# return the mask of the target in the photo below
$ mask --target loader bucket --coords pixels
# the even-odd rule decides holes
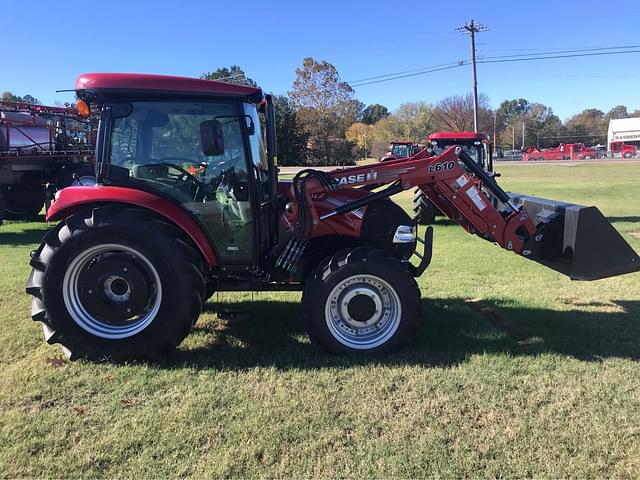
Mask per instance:
[[[523,253],[526,257],[564,274],[575,280],[594,280],[640,271],[640,257],[615,229],[597,208],[510,193],[511,200],[525,210],[536,225],[537,229],[536,235],[526,243]]]

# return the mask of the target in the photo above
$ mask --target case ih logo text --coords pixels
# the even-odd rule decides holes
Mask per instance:
[[[354,175],[350,175],[342,177],[337,178],[338,183],[340,186],[348,184],[358,183],[377,179],[377,171],[371,171],[371,172]]]
[[[453,160],[448,162],[439,163],[433,164],[428,166],[428,173],[432,173],[450,170],[454,168],[454,164]]]

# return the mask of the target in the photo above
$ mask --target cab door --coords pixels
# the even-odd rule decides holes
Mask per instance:
[[[154,191],[179,203],[199,221],[211,238],[221,264],[253,264],[255,260],[254,181],[250,178],[249,155],[247,144],[247,128],[241,102],[163,101],[132,102],[129,114],[112,120],[111,145],[109,162],[129,171],[127,182],[130,186]],[[225,149],[219,155],[204,155],[201,138],[202,124],[214,120],[220,125]]]

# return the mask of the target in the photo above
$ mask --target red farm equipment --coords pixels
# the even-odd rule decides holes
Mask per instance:
[[[581,143],[573,143],[569,144],[560,144],[557,148],[541,149],[533,147],[526,148],[523,154],[523,161],[567,160],[585,160],[596,159],[599,155],[597,151],[594,147],[587,147]]]
[[[26,103],[0,102],[0,222],[5,215],[17,219],[33,217],[38,214],[57,189],[74,184],[83,183],[95,183],[93,166],[95,137],[97,119],[82,118],[74,108],[44,106]]]
[[[390,144],[390,150],[385,155],[380,158],[380,161],[383,162],[392,160],[403,159],[411,157],[415,155],[419,151],[425,147],[425,145],[416,142],[402,141],[392,141]]]
[[[394,350],[409,340],[420,318],[420,293],[415,280],[430,264],[433,230],[430,226],[419,239],[413,220],[388,197],[418,186],[440,210],[471,234],[579,280],[592,280],[640,270],[640,258],[596,208],[506,193],[464,148],[451,146],[433,156],[425,149],[408,159],[325,172],[303,169],[291,180],[278,180],[274,106],[270,97],[257,88],[197,79],[133,74],[85,74],[77,79],[77,96],[101,111],[96,152],[97,185],[89,187],[71,187],[61,190],[48,212],[48,220],[56,223],[30,258],[31,272],[25,289],[32,297],[32,319],[41,322],[48,343],[59,343],[70,358],[156,358],[173,350],[191,330],[207,298],[217,291],[302,290],[303,320],[312,341],[328,351],[358,354]],[[259,112],[265,117],[262,131]]]
[[[439,154],[448,148],[454,145],[460,146],[478,165],[490,175],[493,175],[493,167],[492,150],[489,136],[487,134],[461,131],[462,132],[436,132],[429,135],[429,148],[432,154]],[[416,188],[414,192],[413,203],[414,220],[419,224],[426,225],[434,223],[436,217],[440,212],[436,206],[420,188]]]

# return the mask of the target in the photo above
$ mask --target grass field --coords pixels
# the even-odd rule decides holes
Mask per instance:
[[[29,255],[46,227],[43,223],[6,223],[0,227],[0,477],[299,477],[524,477],[640,477],[640,273],[589,283],[577,283],[463,232],[459,227],[442,221],[435,229],[434,262],[420,280],[423,318],[412,346],[394,355],[355,359],[324,355],[309,343],[301,327],[299,294],[255,294],[233,294],[213,298],[220,302],[240,302],[253,309],[254,319],[231,323],[218,320],[210,302],[194,331],[176,353],[161,364],[98,364],[61,361],[59,348],[45,345],[39,326],[30,320],[30,301],[24,291]],[[599,206],[636,250],[640,251],[640,162],[619,165],[560,165],[500,166],[502,185],[513,191]],[[408,208],[410,193],[396,199]]]

